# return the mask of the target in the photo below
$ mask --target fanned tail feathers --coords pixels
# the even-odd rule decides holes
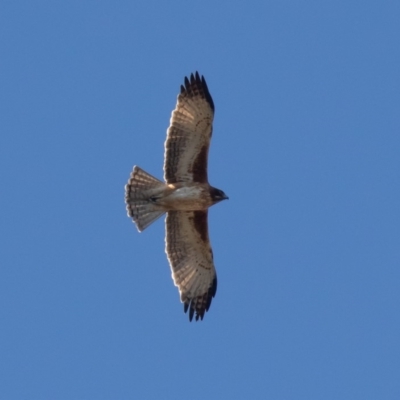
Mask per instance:
[[[154,196],[161,191],[165,187],[164,183],[146,172],[137,166],[135,166],[132,172],[129,180],[125,188],[125,202],[128,215],[133,219],[137,227],[140,232],[147,228],[150,224],[163,215],[165,211],[159,209],[154,203]]]

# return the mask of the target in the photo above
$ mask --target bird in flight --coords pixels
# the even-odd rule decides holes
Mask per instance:
[[[179,93],[176,107],[172,113],[165,143],[164,168],[164,183],[135,165],[125,188],[125,200],[127,212],[141,232],[166,212],[166,252],[171,269],[173,281],[178,288],[185,312],[189,311],[189,320],[192,321],[194,314],[196,320],[203,319],[205,313],[209,308],[217,288],[217,279],[208,232],[208,207],[228,198],[223,191],[213,187],[208,182],[207,165],[214,113],[214,104],[205,80],[197,72],[184,80]]]

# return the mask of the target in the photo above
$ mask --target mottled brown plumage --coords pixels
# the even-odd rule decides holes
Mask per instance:
[[[189,311],[189,318],[203,319],[205,313],[209,308],[217,288],[217,280],[208,233],[208,208],[227,197],[222,191],[209,185],[207,169],[209,147],[212,134],[212,126],[214,114],[214,104],[204,78],[197,73],[187,78],[181,88],[176,107],[172,114],[165,144],[164,171],[165,184],[136,166],[134,168],[125,190],[125,198],[128,214],[135,222],[139,231],[143,230],[167,211],[166,226],[166,252],[171,267],[174,283],[179,289],[181,300],[184,304],[184,312]]]

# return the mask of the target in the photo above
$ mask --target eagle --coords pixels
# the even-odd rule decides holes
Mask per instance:
[[[140,233],[166,212],[166,252],[169,262],[174,283],[178,287],[185,314],[189,309],[189,320],[202,320],[206,311],[208,311],[217,289],[217,278],[208,231],[208,208],[217,203],[228,198],[223,191],[211,186],[208,181],[207,165],[215,107],[204,77],[197,72],[185,78],[178,97],[176,107],[172,113],[165,143],[164,164],[164,183],[135,165],[125,188],[125,200],[128,216],[132,218]]]

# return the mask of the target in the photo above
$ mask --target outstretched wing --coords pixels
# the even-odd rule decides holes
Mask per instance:
[[[205,312],[209,310],[212,298],[216,295],[217,281],[216,273],[213,261],[213,256],[208,235],[207,211],[171,211],[167,213],[166,224],[166,251],[172,271],[172,276],[175,284],[179,289],[181,301],[184,303],[184,310],[186,313],[189,308],[189,316],[190,322],[196,312],[196,320],[203,319]]]
[[[196,72],[195,76],[191,73],[190,80],[185,77],[185,85],[181,87],[181,91],[179,95],[176,107],[172,114],[165,144],[164,174],[164,178],[167,183],[186,182],[195,182],[204,183],[208,182],[207,171],[208,152],[212,133],[212,127],[214,112],[214,106],[212,98],[208,90],[205,79]]]

